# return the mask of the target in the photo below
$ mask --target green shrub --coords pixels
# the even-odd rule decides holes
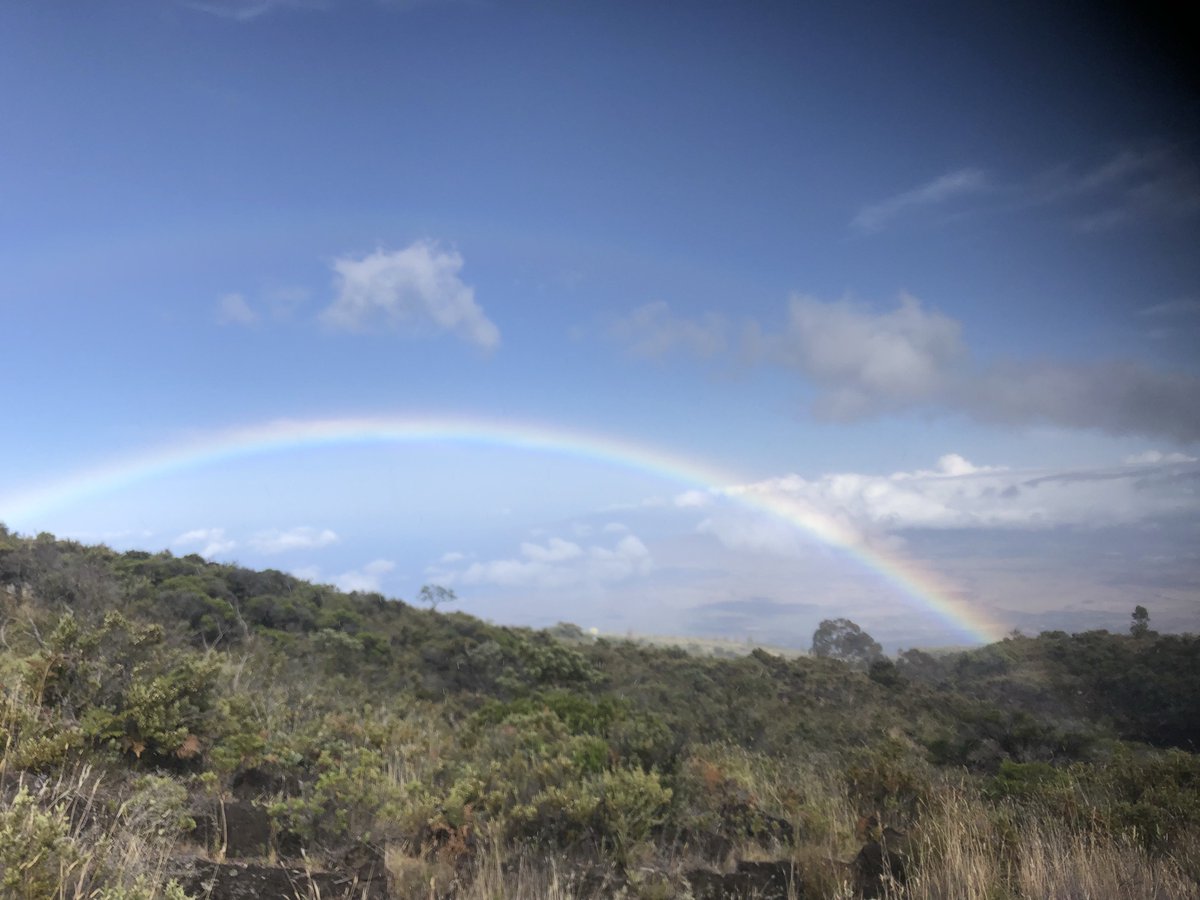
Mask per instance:
[[[0,894],[13,900],[41,900],[59,895],[59,889],[69,872],[83,860],[80,850],[70,839],[70,823],[65,810],[62,806],[45,809],[40,806],[36,797],[22,784],[7,808],[0,808]]]

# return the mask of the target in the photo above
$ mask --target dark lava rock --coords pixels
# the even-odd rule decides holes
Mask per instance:
[[[181,881],[185,891],[212,900],[294,900],[306,897],[319,897],[323,900],[389,900],[386,879],[379,879],[365,882],[357,875],[341,873],[310,872],[300,868],[263,866],[259,865],[197,861]]]
[[[295,794],[299,789],[299,784],[295,777],[287,777],[255,767],[240,771],[234,775],[231,786],[232,792],[237,799],[249,801],[280,793]]]
[[[226,858],[234,859],[255,858],[267,855],[271,839],[271,822],[266,810],[249,802],[236,800],[220,804],[214,804],[196,816],[197,826],[192,835],[198,842],[211,850],[218,850],[224,845]]]
[[[883,895],[886,883],[904,884],[906,880],[906,869],[904,856],[895,850],[889,850],[886,844],[878,841],[869,841],[862,848],[851,865],[854,876],[855,890],[863,898],[875,898]]]
[[[741,900],[748,897],[757,900],[788,900],[789,885],[797,881],[790,863],[786,861],[764,862],[739,861],[733,873],[723,873],[704,870],[694,870],[685,874],[696,900]]]

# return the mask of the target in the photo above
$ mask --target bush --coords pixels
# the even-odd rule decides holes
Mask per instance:
[[[191,652],[171,649],[165,643],[162,628],[154,625],[135,625],[118,613],[108,613],[99,629],[86,629],[69,613],[61,617],[45,646],[29,664],[25,682],[45,706],[58,710],[66,721],[78,720],[84,736],[100,746],[110,746],[140,758],[146,753],[154,761],[171,764],[197,756],[204,744],[203,738],[218,727],[215,703],[217,664]]]
[[[82,854],[70,839],[70,823],[63,807],[43,809],[23,783],[7,807],[0,809],[0,893],[13,900],[42,900],[59,895],[59,888],[69,871],[79,864]]]

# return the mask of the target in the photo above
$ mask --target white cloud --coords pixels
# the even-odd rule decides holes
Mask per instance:
[[[476,562],[459,571],[443,568],[434,569],[430,572],[440,581],[452,584],[486,584],[510,587],[558,588],[615,582],[650,572],[654,566],[651,554],[642,541],[632,534],[624,534],[610,546],[595,544],[585,546],[557,537],[551,537],[543,544],[523,542],[518,557]]]
[[[975,168],[963,168],[945,174],[917,187],[877,203],[864,207],[856,214],[851,223],[852,227],[863,233],[873,233],[881,230],[899,216],[918,208],[943,204],[960,196],[978,193],[988,188],[988,180],[984,172]]]
[[[727,324],[721,316],[709,312],[696,319],[674,316],[665,302],[658,301],[640,307],[613,323],[609,330],[610,335],[626,346],[633,355],[649,358],[659,358],[680,350],[702,358],[708,358],[725,351],[727,343]]]
[[[383,576],[394,570],[396,565],[393,561],[382,559],[376,559],[357,569],[347,571],[333,577],[332,583],[343,591],[377,592],[381,590],[381,583]]]
[[[949,477],[1007,471],[1007,467],[1001,466],[977,466],[955,452],[940,456],[934,470],[918,470],[912,473],[898,472],[890,477],[896,480],[903,480],[913,478]]]
[[[246,326],[252,325],[259,321],[260,315],[249,306],[243,295],[236,293],[228,293],[219,298],[217,305],[217,322],[223,325],[230,324]]]
[[[329,529],[317,529],[309,527],[297,527],[286,530],[273,529],[256,533],[249,541],[250,546],[257,551],[265,553],[279,553],[297,550],[308,550],[322,548],[338,542],[339,538],[335,532]]]
[[[811,551],[812,543],[810,536],[780,518],[748,510],[739,506],[723,505],[714,510],[696,525],[698,533],[712,535],[724,546],[735,551],[744,551],[796,558],[804,557]]]
[[[915,529],[1039,529],[1065,526],[1088,527],[1131,525],[1163,516],[1200,513],[1200,467],[1195,459],[1178,454],[1146,454],[1136,459],[1137,466],[1048,471],[1013,470],[999,466],[976,466],[955,453],[943,456],[935,469],[879,475],[834,472],[810,480],[794,474],[729,488],[722,493],[735,497],[755,497],[763,501],[783,500],[815,510],[877,545],[881,537]],[[729,547],[795,555],[802,552],[807,538],[778,517],[725,502],[710,510],[699,529],[716,536]]]
[[[1200,461],[1195,457],[1178,452],[1170,452],[1166,453],[1156,450],[1148,450],[1139,454],[1127,456],[1123,461],[1129,465],[1156,465],[1164,463],[1190,463]]]
[[[822,415],[840,419],[851,418],[898,405],[907,405],[932,399],[942,390],[952,367],[964,354],[958,322],[936,311],[927,311],[915,297],[904,294],[897,308],[881,313],[844,300],[830,303],[799,295],[790,300],[788,322],[782,334],[752,338],[751,355],[784,363],[801,371],[825,388],[816,408]]]
[[[360,259],[341,257],[334,261],[338,296],[320,317],[331,327],[352,331],[364,331],[384,327],[417,334],[447,332],[487,350],[495,349],[500,343],[500,331],[475,301],[473,289],[462,282],[459,275],[464,263],[460,253],[442,250],[433,242],[419,241],[404,249],[390,252],[380,249]]]
[[[171,547],[190,552],[196,552],[207,559],[226,554],[233,550],[237,545],[236,541],[228,537],[222,528],[193,529],[180,535],[171,542]]]
[[[558,562],[577,558],[583,554],[583,550],[578,544],[555,537],[551,537],[545,545],[540,545],[529,542],[522,543],[520,548],[523,556],[536,562]]]
[[[680,493],[674,497],[674,505],[679,508],[701,508],[709,505],[714,501],[710,491],[694,489]]]

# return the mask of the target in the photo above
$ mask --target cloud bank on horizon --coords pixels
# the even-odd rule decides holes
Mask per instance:
[[[570,454],[456,443],[414,447],[313,446],[162,474],[6,525],[283,569],[347,588],[411,597],[429,580],[455,587],[463,608],[499,621],[763,637],[803,646],[821,616],[850,614],[890,644],[953,642],[962,635],[849,557],[761,507],[789,503],[811,510],[868,550],[927,571],[961,607],[1014,627],[1120,627],[1135,603],[1150,607],[1159,628],[1196,628],[1200,608],[1200,165],[1187,31],[1131,10],[1107,18],[1019,3],[989,10],[946,4],[935,31],[899,11],[848,3],[831,9],[506,5],[410,0],[141,0],[79,18],[47,4],[0,8],[0,78],[9,122],[0,211],[0,329],[12,378],[0,464],[0,501],[84,470],[244,423],[405,413],[510,419],[608,436],[730,476],[705,485]]]

